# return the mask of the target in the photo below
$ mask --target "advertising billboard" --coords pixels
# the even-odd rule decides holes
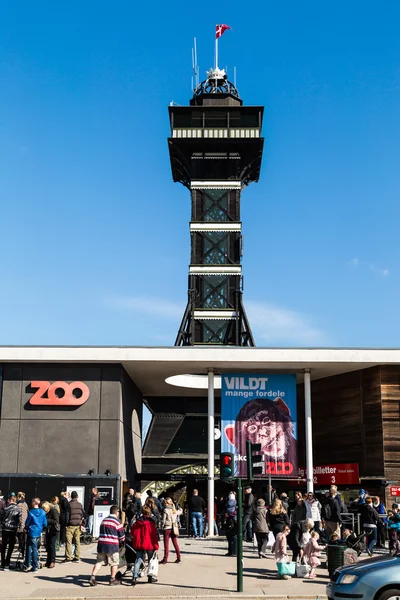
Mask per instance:
[[[222,411],[222,452],[233,452],[235,456],[235,476],[246,477],[246,442],[260,443],[263,460],[258,466],[263,466],[263,473],[256,477],[297,477],[297,431],[296,416],[297,412],[296,399],[296,374],[247,374],[222,374],[222,389],[221,393]]]

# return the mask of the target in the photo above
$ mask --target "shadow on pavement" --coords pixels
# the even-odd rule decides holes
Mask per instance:
[[[84,587],[89,586],[89,581],[90,573],[88,574],[80,575],[67,575],[60,577],[37,575],[35,580],[40,580],[47,581],[55,583],[64,584],[70,584],[75,585],[80,587]],[[96,579],[100,583],[101,578],[105,580],[103,581],[109,583],[109,577],[104,576]]]
[[[54,583],[75,585],[81,587],[89,587],[89,580],[90,574],[83,575],[67,575],[64,577],[49,577],[40,575],[36,577],[37,580],[50,581]],[[138,581],[137,585],[143,584],[161,587],[185,589],[191,590],[195,589],[204,590],[210,590],[218,592],[228,592],[232,590],[225,588],[215,588],[207,587],[182,585],[170,583],[164,583],[159,581],[153,584],[148,584],[146,578]],[[105,574],[95,577],[99,587],[100,586],[105,586],[109,587],[110,576]],[[121,586],[131,587],[131,579],[130,577],[123,580]],[[50,590],[48,595],[51,595]]]

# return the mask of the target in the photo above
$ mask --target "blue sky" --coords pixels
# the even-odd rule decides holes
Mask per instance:
[[[245,104],[265,104],[264,128],[265,149],[260,183],[248,187],[242,194],[245,293],[244,300],[258,346],[400,346],[399,302],[400,78],[399,2],[345,2],[254,2],[246,15],[243,2],[134,2],[19,0],[0,4],[0,245],[1,268],[0,289],[0,344],[172,345],[185,307],[189,256],[190,199],[187,190],[172,182],[167,147],[169,101],[186,104],[190,99],[192,37],[197,36],[201,76],[212,65],[215,22],[227,23],[233,28],[220,39],[220,66],[237,67],[237,85]]]

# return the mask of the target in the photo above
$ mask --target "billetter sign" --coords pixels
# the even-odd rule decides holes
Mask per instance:
[[[313,476],[314,484],[319,485],[345,485],[358,484],[360,483],[359,474],[359,467],[357,463],[346,464],[332,464],[319,466],[315,466],[313,470]],[[299,467],[298,474],[300,478],[306,478],[307,470],[303,467]]]
[[[85,383],[77,381],[71,383],[67,383],[63,381],[58,381],[51,383],[48,381],[31,381],[30,385],[32,389],[38,388],[29,401],[30,405],[43,406],[79,406],[83,404],[88,400],[90,393],[88,386]]]
[[[222,374],[222,442],[221,451],[235,453],[235,477],[246,477],[246,442],[261,443],[262,463],[256,464],[263,467],[263,473],[255,477],[272,476],[297,478],[296,387],[296,374],[283,375],[277,374],[260,375]]]
[[[396,497],[400,496],[400,486],[390,486],[390,496]]]

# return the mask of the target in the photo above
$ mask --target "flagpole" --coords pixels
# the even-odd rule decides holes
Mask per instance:
[[[218,67],[218,38],[216,34],[215,45],[215,69],[219,68]]]

